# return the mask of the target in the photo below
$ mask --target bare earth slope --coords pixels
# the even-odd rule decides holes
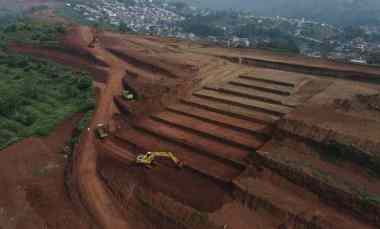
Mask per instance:
[[[75,154],[73,178],[82,204],[100,228],[235,228],[377,228],[380,224],[379,180],[378,158],[379,88],[376,84],[380,74],[377,68],[332,63],[284,57],[258,51],[250,54],[221,49],[210,49],[172,39],[117,34],[106,32],[98,33],[99,43],[93,48],[86,47],[95,34],[89,27],[78,27],[70,39],[80,52],[92,60],[87,66],[100,65],[107,79],[98,83],[98,101],[97,108],[88,130],[83,135]],[[135,156],[148,151],[171,151],[186,165],[181,171],[166,159],[158,159],[151,170],[135,164]],[[95,138],[94,130],[100,122],[109,128],[109,137],[103,140]],[[125,89],[134,91],[138,98],[128,102],[121,95]],[[260,59],[252,65],[249,58]],[[328,72],[329,78],[320,77]]]

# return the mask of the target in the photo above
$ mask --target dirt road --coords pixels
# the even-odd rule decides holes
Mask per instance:
[[[101,91],[96,111],[89,127],[89,131],[83,134],[80,144],[76,153],[74,173],[77,183],[77,187],[84,205],[97,222],[101,228],[110,229],[123,229],[130,228],[128,224],[121,214],[119,209],[116,207],[110,194],[100,179],[97,174],[96,167],[97,154],[96,147],[96,139],[93,131],[98,123],[102,123],[107,124],[111,119],[115,107],[113,103],[113,96],[120,93],[122,87],[121,80],[125,73],[125,63],[117,58],[101,47],[98,46],[90,50],[96,57],[105,61],[109,66],[108,71],[109,79],[105,86]],[[92,38],[92,32],[90,28],[81,26],[78,30],[83,43],[83,47],[86,47],[88,43]]]

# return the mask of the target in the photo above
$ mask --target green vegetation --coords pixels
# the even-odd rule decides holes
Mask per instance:
[[[380,65],[380,51],[375,51],[367,54],[367,59],[369,64],[378,65]]]
[[[188,221],[187,223],[188,225],[192,225],[196,227],[196,226],[201,225],[207,225],[209,221],[208,214],[204,212],[194,211],[191,215],[189,219],[186,221]]]
[[[197,35],[198,36],[204,37],[209,36],[223,36],[225,31],[220,28],[208,24],[206,20],[200,19],[202,20],[194,20],[190,21],[190,20],[185,23],[182,24],[183,27],[185,32],[193,33]]]
[[[35,135],[44,136],[49,134],[55,127],[59,123],[74,113],[81,112],[86,112],[93,109],[95,102],[92,87],[92,82],[87,73],[81,72],[74,72],[68,68],[62,66],[51,62],[34,59],[30,57],[18,55],[4,55],[0,57],[0,150],[13,143],[30,136]]]
[[[51,24],[47,22],[28,21],[24,20],[19,20],[16,22],[3,24],[0,28],[0,43],[4,49],[9,42],[14,42],[31,44],[35,44],[47,46],[52,45],[56,46],[59,43],[58,38],[64,34],[66,30],[63,24]]]
[[[16,17],[0,22],[0,150],[26,137],[37,135],[42,136],[48,135],[55,127],[59,123],[71,115],[78,112],[87,112],[83,121],[78,128],[77,134],[73,137],[72,144],[75,144],[78,140],[80,131],[84,128],[91,116],[90,112],[93,108],[95,103],[92,87],[92,82],[87,73],[81,72],[75,72],[63,66],[47,61],[32,58],[27,56],[19,55],[12,55],[8,54],[8,46],[10,42],[38,45],[41,46],[58,46],[60,37],[67,31],[63,24],[52,24],[48,22],[33,21]],[[0,17],[7,14],[0,12]]]
[[[83,116],[78,125],[75,129],[67,145],[69,148],[69,153],[71,154],[74,150],[74,148],[79,141],[81,135],[83,131],[89,124],[91,120],[93,113],[93,109],[89,109],[84,116]]]
[[[326,152],[321,154],[320,153],[321,159],[328,161],[328,162],[337,164],[341,161],[347,161],[354,162],[359,165],[363,167],[367,171],[368,175],[378,178],[380,177],[380,159],[376,156],[367,156],[367,154],[351,146],[345,145],[335,142],[329,142],[325,148],[323,152]]]
[[[67,7],[62,7],[55,10],[55,14],[62,17],[67,18],[74,22],[84,25],[89,25],[94,26],[95,22],[91,22],[85,19],[82,14],[79,13],[81,12],[75,11],[71,8]]]
[[[272,51],[278,52],[282,52],[299,53],[300,51],[295,40],[289,32],[290,31],[282,31],[281,27],[277,28],[273,28],[269,29],[261,25],[259,26],[256,24],[251,23],[243,26],[239,27],[236,34],[240,37],[246,37],[253,40],[257,37],[266,37],[271,38],[270,41],[266,43],[264,42],[259,43],[258,46],[259,48],[268,49]],[[284,29],[288,27],[287,25],[284,25]]]
[[[380,196],[372,195],[371,195],[365,191],[360,191],[359,194],[360,199],[364,202],[364,205],[368,205],[363,207],[369,208],[368,207],[368,206],[373,205],[380,205]]]

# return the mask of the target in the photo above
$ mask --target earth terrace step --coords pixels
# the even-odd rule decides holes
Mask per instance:
[[[222,114],[193,106],[180,103],[175,105],[167,107],[167,110],[195,118],[212,123],[230,128],[239,131],[246,132],[251,134],[258,135],[264,137],[269,137],[273,129],[268,125],[257,123],[234,117]]]
[[[211,177],[224,183],[229,183],[243,171],[243,167],[237,166],[235,165],[231,166],[217,160],[214,160],[207,156],[204,156],[202,153],[196,152],[190,149],[168,141],[162,139],[154,135],[147,133],[134,129],[128,129],[117,133],[115,137],[132,145],[136,147],[143,152],[154,151],[169,151],[174,153],[180,160],[184,162],[185,166],[207,177]]]
[[[243,78],[238,78],[230,81],[229,83],[235,85],[251,88],[280,95],[290,95],[293,93],[293,89],[288,87],[261,82],[251,80]]]
[[[220,226],[216,225],[208,219],[203,221],[196,217],[196,221],[194,220],[194,216],[199,216],[202,212],[196,209],[182,203],[172,198],[161,193],[157,193],[150,191],[143,190],[139,190],[136,195],[136,199],[141,202],[148,212],[153,212],[160,220],[160,225],[154,225],[160,228],[165,228],[188,229],[199,229],[203,228],[212,229],[220,229]]]
[[[279,79],[281,78],[280,74],[279,77],[268,77],[264,76],[252,75],[245,74],[245,75],[238,76],[241,78],[250,80],[254,81],[258,81],[260,82],[274,84],[278,85],[292,88],[296,86],[297,82],[292,82],[286,81],[283,79]]]
[[[287,96],[283,96],[276,94],[261,91],[250,88],[243,87],[231,84],[226,84],[222,86],[211,85],[213,86],[206,86],[205,89],[224,92],[227,93],[257,100],[264,102],[271,103],[279,105],[283,105],[283,100],[285,100]]]
[[[206,79],[209,77],[216,76],[222,74],[227,71],[228,71],[226,67],[227,66],[221,66],[216,68],[209,70],[211,71],[204,72],[202,76],[205,80]]]
[[[125,163],[130,163],[135,161],[137,156],[127,150],[119,146],[110,140],[107,139],[106,141],[101,144],[101,152],[104,153],[105,153],[113,158]]]
[[[206,109],[210,111],[217,112],[222,114],[244,119],[264,124],[272,124],[281,119],[277,116],[276,116],[252,110],[247,108],[234,105],[228,104],[222,102],[210,100],[193,96],[189,98],[181,100],[184,103],[196,107]]]
[[[285,114],[289,113],[292,109],[288,107],[284,106],[266,103],[255,100],[248,98],[238,96],[230,95],[220,92],[209,90],[201,90],[194,93],[192,95],[207,99],[219,101],[235,105],[244,107],[258,111],[267,113],[272,115],[279,116],[285,115]]]
[[[229,80],[236,78],[238,78],[240,75],[245,74],[251,70],[250,68],[239,66],[241,65],[235,65],[235,67],[234,65],[232,69],[231,67],[231,73],[227,75],[225,73],[223,77],[221,77],[224,81]]]
[[[154,120],[165,123],[172,126],[189,131],[208,138],[213,138],[220,141],[224,144],[232,145],[244,148],[248,150],[255,150],[264,144],[265,140],[248,134],[224,127],[219,126],[214,124],[196,119],[188,116],[182,115],[168,111],[165,111],[151,116]]]
[[[159,122],[149,118],[147,118],[142,120],[134,125],[136,128],[152,134],[156,136],[166,140],[189,148],[196,152],[202,153],[203,155],[235,167],[238,168],[244,168],[245,166],[243,160],[248,156],[249,152],[240,148],[234,147],[230,145],[226,145],[220,142],[200,136],[196,134],[173,127],[164,123]]]
[[[201,69],[201,73],[204,72],[206,72],[214,70],[219,68],[223,68],[226,64],[226,63],[220,60],[216,61],[213,61],[202,68]]]
[[[260,163],[276,172],[280,175],[299,185],[304,187],[318,195],[326,204],[349,211],[356,217],[379,227],[380,227],[380,204],[377,199],[372,199],[372,197],[367,194],[361,193],[353,193],[353,191],[359,187],[352,186],[350,191],[335,182],[331,182],[331,177],[327,174],[320,170],[310,171],[310,165],[305,162],[292,159],[285,157],[287,159],[279,159],[273,152],[269,152],[264,149],[260,149],[254,154],[255,159]],[[345,177],[337,177],[336,180],[341,180]]]
[[[214,74],[207,74],[204,78],[203,85],[206,85],[214,83],[215,81],[218,82],[225,80],[226,78],[233,77],[234,74],[236,70],[234,69],[223,68],[225,69],[220,71],[219,71]]]
[[[275,217],[285,223],[281,225],[285,228],[289,228],[289,226],[296,226],[293,228],[309,228],[332,229],[368,229],[375,228],[358,221],[351,216],[343,213],[339,210],[326,205],[320,202],[318,196],[305,190],[301,187],[297,186],[283,178],[271,173],[265,169],[254,176],[248,176],[242,175],[233,181],[235,187],[234,196],[243,203],[247,207],[257,211],[263,210],[267,211]],[[259,175],[263,172],[269,174],[265,176]]]
[[[200,73],[203,74],[213,70],[217,69],[221,67],[223,67],[223,65],[219,63],[220,64],[209,64],[206,66],[202,68],[201,67]]]

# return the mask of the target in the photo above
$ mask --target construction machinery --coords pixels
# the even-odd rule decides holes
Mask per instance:
[[[129,90],[124,90],[123,93],[123,98],[126,100],[130,101],[135,100],[135,96],[134,93]]]
[[[98,124],[97,125],[95,131],[96,136],[100,139],[104,139],[108,137],[109,136],[108,131],[105,125],[101,123],[100,123]]]
[[[98,40],[97,36],[94,36],[90,43],[88,45],[89,48],[95,48],[95,46],[98,42]]]
[[[146,154],[142,154],[137,156],[136,161],[137,164],[141,164],[149,168],[151,168],[152,165],[154,165],[154,160],[157,158],[167,158],[173,161],[175,165],[179,168],[182,168],[183,166],[183,162],[181,161],[176,157],[175,157],[173,153],[169,152],[147,152]]]

